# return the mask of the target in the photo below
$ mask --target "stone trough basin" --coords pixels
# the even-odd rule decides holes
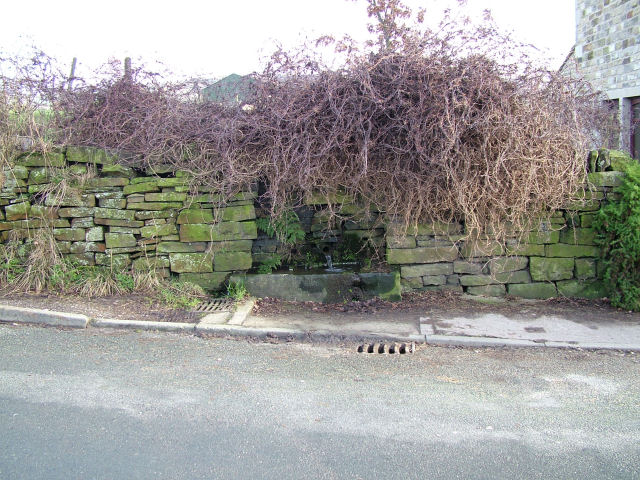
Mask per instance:
[[[392,301],[401,299],[400,272],[384,273],[356,273],[352,272],[334,273],[295,273],[251,274],[237,275],[231,276],[231,282],[243,282],[250,295],[261,298],[269,297],[292,301],[310,301],[328,303],[340,303],[377,297]]]

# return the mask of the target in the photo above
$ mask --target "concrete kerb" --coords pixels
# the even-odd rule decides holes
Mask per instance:
[[[192,323],[170,322],[147,321],[131,320],[107,319],[95,319],[90,322],[90,325],[99,328],[116,328],[140,330],[148,330],[174,332],[194,333],[196,324]]]
[[[27,324],[34,324],[73,328],[86,328],[89,323],[90,317],[84,315],[53,311],[0,305],[0,322],[7,322]]]

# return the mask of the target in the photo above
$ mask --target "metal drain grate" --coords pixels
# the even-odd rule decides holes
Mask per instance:
[[[214,299],[206,302],[202,302],[192,309],[192,311],[197,312],[201,312],[206,313],[215,312],[230,311],[233,307],[234,303],[233,299],[224,298],[220,299]]]
[[[389,354],[406,354],[415,352],[415,342],[409,343],[377,343],[360,345],[357,350],[358,353],[366,353]]]

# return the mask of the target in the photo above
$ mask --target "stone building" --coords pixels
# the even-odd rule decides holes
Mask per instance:
[[[640,158],[640,0],[576,0],[576,45],[561,68],[563,72],[576,72],[589,81],[596,88],[604,93],[614,104],[617,110],[621,128],[617,148],[630,152],[636,158]]]

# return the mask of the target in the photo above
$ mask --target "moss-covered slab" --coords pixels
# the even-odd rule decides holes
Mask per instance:
[[[387,236],[386,238],[387,246],[394,249],[413,248],[417,246],[416,242],[416,238],[413,236]]]
[[[206,251],[207,247],[207,242],[191,242],[191,243],[171,241],[172,242],[164,242],[164,241],[157,244],[157,253],[201,253]]]
[[[104,243],[96,242],[72,242],[70,248],[70,253],[79,254],[90,252],[99,252],[104,253],[106,248]]]
[[[110,233],[105,233],[105,239],[106,247],[110,249],[119,248],[135,247],[137,244],[136,240],[133,234],[123,233]]]
[[[57,208],[40,205],[32,205],[29,214],[31,217],[45,219],[54,219],[58,218]]]
[[[516,271],[497,273],[491,275],[496,279],[496,281],[500,283],[530,283],[532,279],[528,270],[520,270]]]
[[[229,240],[231,241],[216,242],[210,243],[210,249],[213,253],[222,251],[225,252],[252,252],[253,240]]]
[[[151,270],[155,270],[161,268],[170,268],[170,261],[168,256],[151,256],[149,257],[141,257],[134,260],[132,266],[134,270],[146,271]]]
[[[85,184],[87,188],[93,188],[93,189],[109,187],[121,187],[129,185],[129,179],[120,177],[99,177],[87,180]]]
[[[203,224],[186,224],[180,225],[179,235],[182,242],[188,242],[209,241],[216,242],[232,240],[248,240],[257,238],[257,228],[255,222],[224,222],[222,223],[213,225]]]
[[[226,281],[230,274],[229,272],[214,272],[212,273],[183,273],[179,274],[179,280],[182,281],[192,283],[200,286],[207,291],[219,291],[224,289]]]
[[[214,253],[214,271],[241,271],[250,269],[252,265],[252,257],[250,252],[221,252],[223,251]]]
[[[92,217],[94,214],[94,207],[65,207],[58,209],[58,216],[65,218],[88,217]]]
[[[32,185],[37,184],[43,184],[50,183],[52,179],[61,179],[63,175],[63,170],[58,168],[41,167],[32,169],[29,174],[28,183]]]
[[[624,173],[617,171],[606,171],[604,172],[593,172],[588,174],[588,181],[592,184],[597,187],[613,187],[620,186],[624,177]]]
[[[587,258],[579,258],[575,260],[575,275],[577,279],[581,280],[595,278],[596,276],[596,263],[595,259]]]
[[[144,202],[184,202],[187,198],[187,194],[178,192],[163,192],[159,193],[146,193],[144,197]]]
[[[497,284],[492,284],[494,285],[471,286],[466,289],[466,293],[470,295],[478,296],[497,297],[503,297],[506,293],[506,289],[505,285]]]
[[[562,231],[560,235],[560,242],[571,245],[595,245],[596,231],[591,228],[573,228],[571,229],[567,229]]]
[[[413,277],[445,275],[449,275],[453,273],[453,269],[454,267],[452,263],[434,263],[432,264],[427,264],[407,266],[402,266],[400,270],[402,277]]]
[[[447,247],[421,247],[413,249],[387,249],[387,262],[390,264],[420,264],[429,263],[448,262],[456,260],[458,256],[458,250],[454,245]]]
[[[89,253],[69,254],[64,254],[64,257],[73,261],[80,265],[87,266],[95,266],[95,253]]]
[[[87,229],[85,238],[87,242],[100,242],[104,241],[104,227],[97,226],[99,227],[92,227]]]
[[[96,196],[92,194],[81,195],[76,193],[68,195],[61,199],[54,195],[48,195],[45,199],[45,206],[62,207],[94,207],[96,204]]]
[[[560,236],[560,232],[556,230],[557,231],[536,231],[530,232],[526,239],[526,243],[533,244],[549,244],[558,243]]]
[[[534,281],[553,281],[573,278],[574,264],[574,258],[555,258],[531,257],[530,262],[530,270],[531,276]]]
[[[453,264],[453,269],[454,273],[463,274],[481,274],[483,271],[483,263],[479,262],[479,263],[470,262],[465,260],[456,260]]]
[[[175,218],[178,214],[178,212],[171,210],[143,211],[134,211],[136,220],[143,220],[160,219]]]
[[[595,214],[581,214],[580,217],[580,226],[584,228],[591,228],[595,219]]]
[[[506,251],[506,255],[521,256],[545,256],[545,244],[514,243],[507,246]]]
[[[422,282],[424,286],[446,285],[447,281],[447,277],[444,275],[426,275],[422,277]]]
[[[152,225],[146,226],[141,228],[141,236],[144,238],[161,237],[169,235],[174,235],[178,233],[177,228],[175,224],[163,224],[159,225]]]
[[[185,224],[211,224],[215,222],[215,218],[211,209],[187,209],[181,211],[178,216],[176,221],[178,225]]]
[[[132,168],[117,164],[104,164],[101,169],[101,175],[106,176],[114,176],[125,177],[130,178],[134,176],[134,171]]]
[[[128,195],[138,193],[157,192],[159,191],[158,180],[148,182],[144,183],[138,183],[127,185],[123,188],[123,194]]]
[[[560,244],[546,245],[546,257],[598,257],[600,252],[599,248],[595,246]]]
[[[11,221],[24,219],[28,218],[31,208],[31,202],[22,202],[20,203],[16,203],[5,206],[5,217],[7,221]]]
[[[103,165],[106,164],[113,164],[117,162],[117,156],[109,153],[103,149],[88,147],[68,146],[66,152],[67,160],[71,162],[82,163],[87,163]]]
[[[15,162],[16,164],[25,167],[64,167],[66,164],[64,154],[57,152],[50,152],[45,154],[37,152],[29,153],[20,156]]]
[[[112,269],[116,272],[125,270],[131,265],[132,261],[128,254],[105,254],[95,253],[95,261],[96,265],[107,266]]]
[[[213,261],[212,256],[208,253],[171,253],[169,255],[171,267],[171,270],[176,273],[200,273],[213,272]]]
[[[604,284],[600,281],[567,280],[557,282],[557,286],[559,294],[566,297],[572,297],[592,299],[596,299],[606,297],[608,294]]]
[[[9,168],[5,168],[3,171],[4,177],[7,179],[11,178],[16,179],[26,180],[29,176],[29,170],[26,166],[20,165],[14,165]]]
[[[86,236],[86,230],[79,228],[55,228],[53,231],[54,238],[59,241],[72,241],[70,242],[84,241]]]
[[[498,256],[504,254],[504,249],[502,245],[491,239],[486,240],[482,239],[483,240],[473,240],[465,242],[461,249],[461,256],[465,258],[490,257]]]
[[[140,228],[144,226],[144,221],[134,221],[113,219],[109,219],[95,218],[93,222],[97,225],[101,225],[117,227]]]
[[[98,200],[98,203],[101,208],[112,209],[126,209],[127,201],[123,198],[103,198]]]
[[[106,208],[96,207],[94,213],[96,218],[111,219],[133,221],[135,217],[135,213],[130,210],[117,209],[111,208]]]
[[[256,215],[254,206],[252,205],[233,206],[229,206],[221,209],[221,216],[223,221],[235,221],[239,222],[242,221],[255,219]]]
[[[510,272],[525,269],[528,265],[529,261],[527,257],[500,257],[491,259],[488,263],[490,274],[497,274],[506,272]]]
[[[490,275],[486,275],[481,274],[477,275],[461,275],[459,280],[462,286],[481,286],[495,284],[499,283],[497,279]]]
[[[529,299],[544,299],[556,297],[557,293],[555,285],[553,283],[549,283],[535,282],[537,283],[519,284],[508,284],[507,289],[509,294],[517,297]]]
[[[183,202],[140,202],[134,203],[128,202],[127,209],[136,210],[144,210],[155,211],[175,209],[179,209],[183,207]]]
[[[400,272],[392,272],[388,274],[376,273],[363,273],[359,274],[361,287],[366,297],[378,297],[388,301],[397,301],[401,300],[401,283]]]

